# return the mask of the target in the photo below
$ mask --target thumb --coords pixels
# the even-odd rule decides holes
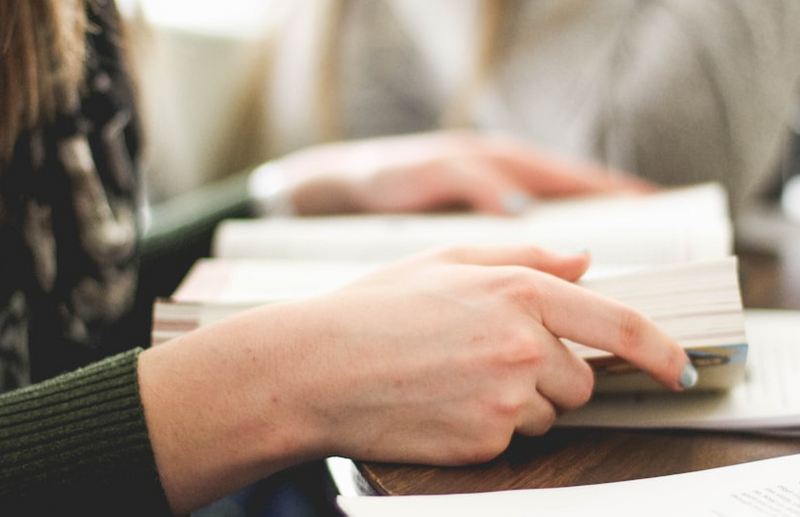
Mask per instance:
[[[533,202],[533,197],[504,175],[499,173],[492,166],[481,161],[466,163],[462,161],[452,167],[450,176],[447,186],[444,190],[452,189],[448,195],[457,197],[465,204],[474,211],[502,215],[517,215],[523,212]]]
[[[488,266],[507,266],[512,265],[528,267],[550,274],[571,282],[578,280],[587,270],[591,262],[591,256],[586,250],[573,253],[561,253],[551,250],[535,246],[515,245],[506,246],[457,246],[438,251],[445,260],[459,263]]]

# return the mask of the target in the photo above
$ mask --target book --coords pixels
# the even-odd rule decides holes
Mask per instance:
[[[215,231],[211,255],[221,258],[260,258],[315,260],[355,260],[382,261],[396,259],[427,248],[450,244],[533,244],[557,250],[587,249],[597,263],[620,264],[672,263],[723,257],[732,254],[733,234],[726,193],[718,183],[706,183],[643,195],[605,195],[553,200],[538,200],[520,216],[496,216],[473,213],[445,214],[346,215],[342,216],[235,219],[223,221]]]
[[[595,395],[588,404],[559,416],[555,426],[572,427],[710,429],[796,437],[800,436],[800,363],[800,311],[763,309],[745,309],[745,326],[748,339],[748,354],[743,382],[729,390],[712,392],[695,392],[689,397],[665,393],[652,393]]]
[[[734,465],[679,474],[609,483],[556,488],[529,489],[463,494],[401,496],[337,496],[337,504],[348,517],[396,517],[412,515],[419,517],[454,515],[465,517],[496,515],[507,517],[528,517],[532,515],[557,515],[563,517],[594,515],[598,516],[611,515],[615,517],[657,515],[762,517],[767,516],[800,516],[800,455],[790,455]]]
[[[700,375],[696,390],[726,390],[740,383],[744,376],[748,348],[739,289],[736,256],[666,265],[594,267],[578,283],[589,289],[631,306],[649,317],[687,350]],[[380,266],[382,262],[206,258],[197,262],[170,298],[157,300],[154,308],[153,343],[158,344],[190,330],[255,305],[302,299],[329,292]],[[625,361],[608,353],[564,340],[566,344],[593,366],[596,378],[596,392],[664,390],[660,384]]]

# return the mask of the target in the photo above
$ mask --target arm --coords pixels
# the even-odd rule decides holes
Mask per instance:
[[[206,327],[142,353],[139,366],[141,393],[159,472],[172,507],[181,513],[293,464],[335,454],[368,460],[455,465],[488,460],[503,451],[514,432],[541,434],[551,426],[557,414],[585,403],[594,385],[590,368],[557,340],[558,336],[614,352],[638,365],[673,390],[681,390],[681,376],[692,370],[682,349],[640,315],[567,282],[581,275],[589,262],[585,255],[562,257],[528,247],[454,249],[417,256],[376,273],[329,295],[305,301],[264,306]]]

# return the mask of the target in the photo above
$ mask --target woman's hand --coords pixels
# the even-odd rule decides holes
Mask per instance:
[[[558,339],[565,338],[619,355],[648,372],[670,389],[681,391],[680,378],[689,361],[683,349],[638,312],[572,284],[590,263],[587,255],[562,256],[540,249],[521,247],[493,248],[450,248],[420,255],[382,270],[328,296],[311,301],[306,308],[323,318],[325,332],[312,352],[323,371],[308,370],[308,378],[296,373],[302,385],[317,385],[298,403],[307,405],[318,420],[316,426],[325,429],[326,453],[370,460],[452,465],[488,461],[506,448],[514,432],[536,436],[550,429],[558,413],[577,408],[590,398],[594,379],[590,367]]]
[[[417,212],[456,209],[465,209],[498,214],[513,214],[523,209],[529,199],[609,193],[639,193],[652,191],[655,187],[641,179],[592,164],[566,160],[536,149],[513,137],[465,132],[437,132],[348,142],[315,147],[292,154],[278,162],[291,188],[291,197],[296,213],[304,215],[317,215],[354,212]]]
[[[257,308],[205,327],[147,351],[140,356],[140,382],[144,407],[162,482],[176,511],[184,511],[295,463],[335,455],[371,460],[453,465],[489,460],[504,450],[514,432],[537,436],[550,428],[557,414],[585,404],[592,392],[593,376],[589,366],[562,343],[559,337],[612,352],[637,365],[672,390],[681,390],[680,379],[690,362],[682,348],[638,312],[572,284],[588,267],[587,255],[563,256],[533,247],[463,247],[424,253],[377,271],[348,286],[318,298]]]

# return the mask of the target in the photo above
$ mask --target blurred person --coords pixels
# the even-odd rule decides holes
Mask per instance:
[[[247,114],[235,120],[249,129],[236,134],[237,141],[224,143],[255,152],[259,158],[280,155],[315,143],[457,128],[509,132],[547,153],[627,171],[664,186],[714,180],[725,184],[735,211],[761,190],[781,155],[788,123],[793,113],[800,62],[800,4],[792,0],[716,0],[700,2],[689,0],[551,0],[531,2],[506,0],[308,0],[283,2],[285,15],[264,38],[249,95],[264,103],[258,112],[248,103]]]

